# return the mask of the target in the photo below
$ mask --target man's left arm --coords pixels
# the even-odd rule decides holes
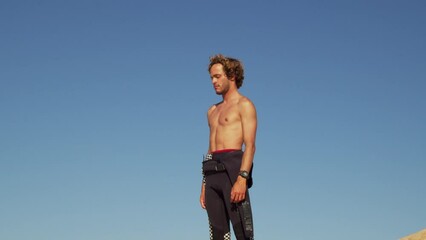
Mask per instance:
[[[255,151],[255,141],[256,137],[257,121],[256,110],[254,105],[249,99],[244,99],[239,106],[243,135],[243,142],[245,146],[245,150],[243,156],[240,171],[245,171],[250,172],[253,162]],[[231,191],[231,202],[239,202],[245,199],[245,196],[247,188],[247,179],[243,178],[242,176],[238,176],[237,180],[234,185]]]

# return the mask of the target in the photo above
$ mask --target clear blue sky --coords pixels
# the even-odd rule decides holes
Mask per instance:
[[[208,146],[207,108],[221,99],[213,91],[207,71],[208,57],[218,52],[241,59],[246,66],[246,78],[241,92],[253,100],[257,108],[259,123],[252,195],[256,238],[264,240],[306,240],[310,239],[349,240],[369,239],[382,240],[397,239],[426,227],[426,123],[426,3],[422,1],[104,1],[38,1],[1,1],[0,10],[0,238],[6,240],[71,240],[208,239],[207,215],[199,206],[201,158]]]

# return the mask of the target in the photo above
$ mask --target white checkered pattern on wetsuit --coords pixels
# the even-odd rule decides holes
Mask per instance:
[[[212,227],[209,221],[209,228],[210,236],[210,240],[213,240],[213,232]],[[229,232],[224,235],[224,240],[231,240],[231,233]]]
[[[210,153],[209,153],[204,157],[204,161],[211,160],[212,160],[213,155]]]

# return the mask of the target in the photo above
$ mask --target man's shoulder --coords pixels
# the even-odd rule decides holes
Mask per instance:
[[[216,107],[216,105],[211,105],[213,106],[210,106],[207,112],[209,115],[213,110],[214,112],[214,110]]]
[[[245,96],[241,96],[241,97],[238,101],[238,105],[241,107],[254,107],[254,105],[252,101],[247,97]]]
[[[218,103],[211,105],[208,110],[208,113],[211,113],[214,109],[218,108],[216,107],[222,103],[223,102],[218,102]]]

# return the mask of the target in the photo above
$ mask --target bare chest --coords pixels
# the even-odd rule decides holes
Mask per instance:
[[[233,105],[234,106],[218,106],[211,114],[209,118],[210,123],[212,127],[219,126],[226,126],[234,124],[239,122],[240,118],[237,106]]]

